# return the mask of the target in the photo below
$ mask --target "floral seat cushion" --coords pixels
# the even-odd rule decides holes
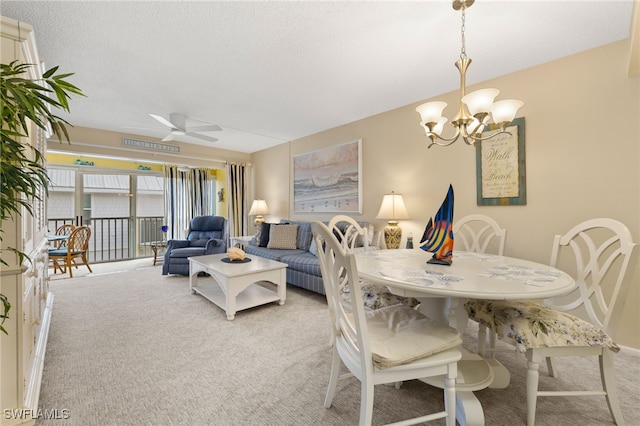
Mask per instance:
[[[464,305],[470,319],[484,325],[495,333],[500,338],[507,341],[511,341],[518,351],[524,353],[528,349],[546,347],[584,346],[593,347],[597,346],[606,347],[617,353],[620,349],[616,343],[602,330],[590,323],[570,314],[552,309],[531,301],[510,301],[470,300]]]
[[[418,300],[412,297],[404,297],[395,295],[388,290],[385,286],[377,285],[361,280],[360,283],[361,284],[363,300],[366,309],[373,310],[395,305],[402,304],[412,308],[414,308],[420,304]],[[350,300],[350,291],[347,287],[343,287],[341,291],[343,300],[348,301]]]

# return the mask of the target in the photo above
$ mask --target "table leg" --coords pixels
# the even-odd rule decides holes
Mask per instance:
[[[194,267],[192,262],[190,262],[189,269],[189,288],[191,293],[194,294],[195,294],[195,292],[193,288],[194,286],[194,270],[193,272]],[[197,276],[196,279],[197,281]]]
[[[152,249],[154,255],[153,259],[153,263],[154,267],[156,265],[158,249],[157,245],[153,244],[151,244],[151,251]]]
[[[221,288],[225,292],[226,302],[226,308],[227,320],[231,321],[235,318],[236,308],[236,298],[239,292],[240,291],[236,291],[233,281],[229,280],[226,284],[218,280],[217,276],[216,278]]]
[[[420,298],[420,306],[419,308],[420,312],[437,322],[443,324],[449,324],[449,319],[447,315],[449,303],[447,298],[439,298]]]
[[[443,324],[447,324],[454,328],[462,335],[466,329],[468,321],[468,317],[462,305],[463,302],[459,299],[443,298],[420,298],[420,311],[430,318]]]
[[[456,419],[461,426],[483,426],[485,422],[483,408],[472,390],[479,390],[490,386],[494,379],[494,375],[490,365],[478,355],[472,354],[461,348],[463,352],[463,360],[458,363],[458,377],[456,385]],[[456,298],[420,298],[420,311],[430,318],[443,324],[447,324],[456,329],[461,335],[465,332],[468,321],[468,316],[462,306],[463,301]],[[430,381],[424,380],[433,385],[441,386]]]
[[[286,296],[286,271],[283,267],[280,274],[280,279],[277,284],[277,289],[278,295],[280,299],[279,301],[279,305],[283,305],[285,304]]]
[[[192,294],[196,293],[195,289],[193,288],[197,286],[198,275],[198,273],[206,270],[198,265],[196,265],[192,262],[190,262],[189,265],[189,288]]]

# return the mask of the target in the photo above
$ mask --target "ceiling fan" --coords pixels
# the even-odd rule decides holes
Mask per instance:
[[[171,113],[168,120],[159,115],[149,113],[149,115],[164,125],[170,128],[170,133],[161,140],[164,141],[172,141],[177,136],[185,135],[211,142],[215,142],[219,139],[201,134],[203,132],[219,131],[222,130],[220,126],[212,124],[198,125],[195,126],[187,125],[187,119],[189,118],[182,114],[176,113]]]

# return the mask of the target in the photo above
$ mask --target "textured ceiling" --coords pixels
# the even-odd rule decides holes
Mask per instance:
[[[168,1],[159,2],[67,1],[1,1],[0,14],[34,25],[39,53],[48,68],[59,64],[61,71],[76,73],[72,80],[88,97],[73,99],[70,115],[59,114],[74,125],[163,139],[169,130],[147,114],[154,113],[168,118],[170,113],[179,112],[199,121],[221,125],[223,131],[206,134],[220,139],[212,144],[186,136],[176,138],[181,143],[197,143],[249,153],[457,89],[459,76],[453,65],[460,55],[460,13],[453,10],[450,1],[335,2],[315,1],[296,2]],[[474,60],[467,74],[468,85],[629,37],[633,1],[499,1],[477,0],[466,16],[467,55]],[[503,93],[500,97],[518,98],[518,93]]]

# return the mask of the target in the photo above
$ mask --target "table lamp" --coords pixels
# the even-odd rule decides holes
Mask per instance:
[[[255,216],[254,223],[257,229],[256,236],[259,239],[264,219],[262,215],[270,214],[268,207],[265,200],[261,199],[257,199],[253,201],[249,214],[251,216]]]
[[[380,209],[375,219],[384,219],[388,220],[388,225],[384,228],[385,244],[388,249],[398,249],[400,246],[402,234],[402,230],[398,225],[398,219],[409,219],[407,211],[401,194],[397,194],[392,191],[391,194],[384,195]]]

